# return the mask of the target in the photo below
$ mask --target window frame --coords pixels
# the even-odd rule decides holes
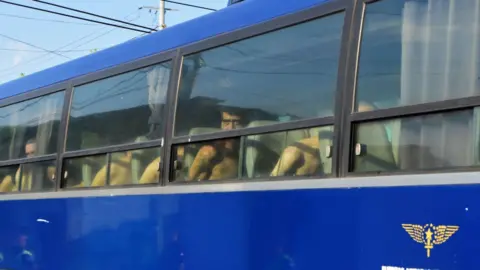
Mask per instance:
[[[175,78],[174,94],[174,102],[170,110],[170,117],[168,121],[169,129],[167,133],[167,157],[163,177],[166,185],[186,184],[172,181],[173,169],[171,165],[173,161],[173,149],[175,145],[186,144],[239,137],[244,138],[244,136],[286,131],[324,126],[334,126],[333,146],[337,146],[340,138],[341,102],[344,85],[343,81],[346,61],[347,49],[351,33],[352,14],[355,0],[334,0],[329,2],[322,3],[308,9],[285,15],[248,27],[224,34],[179,48],[177,60],[181,63],[179,69],[175,72],[179,78]],[[280,123],[256,127],[243,128],[189,136],[174,136],[175,120],[175,113],[177,109],[178,94],[180,89],[181,67],[185,57],[204,51],[213,49],[247,39],[252,38],[311,21],[324,18],[339,13],[344,15],[339,49],[336,84],[334,98],[333,116],[321,117],[316,117]],[[328,177],[337,177],[340,148],[334,147],[332,157],[332,174]],[[300,177],[283,176],[273,178],[277,180],[290,180],[302,178],[318,178],[318,176],[304,176]],[[215,180],[215,183],[227,183],[244,182],[247,178],[241,177],[231,180]],[[242,153],[244,139],[240,139],[240,148]],[[267,179],[247,179],[250,181],[263,181]],[[239,166],[242,166],[242,160],[239,160]]]
[[[397,119],[408,117],[450,112],[472,109],[480,106],[480,96],[473,96],[429,102],[411,105],[407,105],[364,112],[355,112],[354,107],[356,96],[358,73],[362,43],[363,31],[363,25],[368,5],[382,1],[390,1],[388,0],[358,0],[352,19],[353,30],[353,35],[349,45],[348,51],[350,56],[348,60],[345,72],[346,87],[344,91],[344,97],[342,105],[344,112],[342,117],[341,134],[342,141],[341,142],[342,152],[338,177],[344,177],[402,175],[458,172],[477,171],[480,169],[480,165],[454,167],[450,168],[442,168],[415,170],[404,170],[373,172],[355,172],[351,171],[353,164],[354,156],[353,151],[355,143],[354,138],[355,126],[367,122]]]
[[[56,170],[54,175],[58,175],[58,163],[57,159],[61,151],[59,143],[62,139],[64,135],[64,131],[63,126],[65,125],[64,120],[64,116],[68,93],[69,82],[61,82],[56,84],[25,93],[13,96],[0,100],[0,108],[2,108],[28,101],[37,98],[60,92],[64,92],[64,97],[60,121],[58,131],[57,152],[55,153],[30,157],[4,160],[0,161],[0,167],[17,166],[34,163],[50,161],[55,161]],[[28,191],[9,193],[5,193],[1,195],[23,193],[53,192],[57,191],[57,183],[54,189],[41,191]]]
[[[85,157],[95,155],[100,155],[105,154],[108,161],[110,154],[117,152],[121,152],[146,148],[157,147],[161,148],[161,159],[165,161],[165,139],[166,135],[165,131],[169,123],[165,125],[163,138],[156,139],[144,142],[136,142],[123,144],[104,146],[86,149],[70,151],[66,151],[66,146],[68,130],[68,121],[70,117],[71,104],[73,99],[73,88],[92,83],[144,68],[168,62],[171,61],[171,71],[167,90],[165,110],[170,111],[171,102],[169,98],[173,81],[176,72],[175,65],[178,49],[174,49],[156,54],[151,56],[126,63],[80,77],[71,80],[68,90],[69,94],[68,101],[68,107],[64,109],[66,121],[62,131],[64,132],[59,144],[62,150],[58,158],[58,167],[57,171],[62,177],[57,183],[57,190],[83,190],[94,189],[117,188],[124,188],[136,186],[143,187],[148,186],[153,184],[139,185],[134,185],[94,187],[70,188],[63,187],[63,166],[65,159]],[[162,185],[162,178],[154,185]],[[161,165],[163,170],[163,161]]]

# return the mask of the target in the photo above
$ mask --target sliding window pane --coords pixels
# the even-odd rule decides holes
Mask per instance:
[[[355,132],[355,144],[352,150],[354,155],[353,172],[374,172],[408,170],[412,171],[430,169],[441,169],[474,165],[479,163],[475,158],[479,150],[478,143],[479,134],[477,130],[480,119],[478,114],[471,110],[460,111],[403,118],[384,121],[367,122],[356,125]]]
[[[367,5],[363,28],[356,95],[357,107],[359,102],[367,102],[375,108],[386,108],[432,102],[478,95],[480,91],[479,77],[480,69],[480,33],[479,28],[480,12],[480,0],[463,0],[459,1],[443,0],[422,0],[418,1],[404,0],[383,0]]]
[[[333,126],[319,127],[279,132],[262,134],[247,136],[245,141],[244,156],[244,171],[243,176],[249,178],[265,178],[283,176],[323,176],[330,175],[332,171],[332,161],[331,157],[333,148]]]
[[[196,181],[219,180],[231,180],[239,177],[240,138],[229,138],[220,140],[174,146],[173,151],[174,155],[173,160],[173,181]]]
[[[108,78],[74,88],[67,139],[67,150],[70,151],[144,141],[162,138],[165,121],[164,110],[166,95],[171,68],[170,62],[167,62]]]
[[[67,159],[64,163],[63,184],[63,188],[70,188],[93,187],[150,184],[158,183],[161,176],[160,163],[161,165],[161,148],[147,148],[129,151],[112,153],[85,157]]]
[[[49,191],[55,189],[56,177],[55,178],[56,166],[55,160],[42,162],[30,163],[0,168],[0,193],[17,192],[19,191],[24,192]]]
[[[333,115],[340,47],[344,17],[343,12],[240,41],[185,57],[181,76],[175,126],[175,136],[191,135],[262,125],[266,125],[303,119]]]

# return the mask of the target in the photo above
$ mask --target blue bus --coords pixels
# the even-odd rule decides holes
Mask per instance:
[[[480,169],[480,0],[244,0],[210,14],[28,76],[0,86],[0,269],[90,270],[127,269],[211,270],[364,269],[476,269],[480,247],[476,240],[480,223],[479,195]]]

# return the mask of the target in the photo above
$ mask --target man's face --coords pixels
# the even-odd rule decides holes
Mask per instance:
[[[36,149],[36,144],[34,143],[30,143],[25,146],[25,153],[27,157],[33,157],[35,155]]]
[[[241,120],[240,116],[233,114],[225,112],[223,112],[222,115],[222,119],[221,128],[224,130],[230,130],[234,129],[241,128],[240,121]]]

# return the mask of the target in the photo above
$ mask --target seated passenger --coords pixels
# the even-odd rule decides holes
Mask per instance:
[[[23,164],[25,165],[20,165],[15,174],[15,179],[10,175],[5,176],[5,177],[0,185],[0,192],[9,192],[18,191],[21,184],[21,191],[28,191],[32,190],[33,186],[33,168],[34,164]],[[47,182],[43,182],[40,187],[40,189],[44,189],[46,187],[54,186],[55,176],[55,166],[48,166],[47,171],[46,177],[49,179],[39,179],[40,181],[47,180]],[[34,138],[27,141],[25,147],[25,151],[26,157],[34,157],[36,154],[37,144]],[[21,179],[20,178],[20,173],[22,174]]]
[[[271,176],[300,175],[316,175],[321,170],[320,149],[320,139],[318,134],[311,137],[300,140],[285,148],[273,170]]]
[[[112,153],[112,160],[110,164],[110,169],[109,184],[110,186],[131,184],[131,165],[132,155],[130,151],[119,153]],[[100,170],[95,176],[93,180],[91,185],[92,187],[105,186],[107,182],[107,165],[103,166]]]
[[[326,149],[320,149],[322,138],[319,137],[319,131],[311,137],[303,139],[289,146],[284,150],[271,173],[271,176],[299,175],[317,175],[321,169],[322,171],[322,163],[320,151],[326,151]],[[371,105],[360,101],[358,109],[359,112],[370,111],[374,109]],[[326,173],[324,170],[319,173]]]
[[[188,176],[188,180],[213,180],[233,178],[237,176],[238,172],[238,155],[239,149],[238,140],[234,139],[224,139],[215,141],[204,146],[199,150],[189,170]],[[241,119],[240,114],[232,110],[226,110],[222,112],[221,128],[224,130],[231,130],[241,127]]]
[[[161,157],[158,157],[147,166],[141,177],[139,181],[139,184],[150,184],[157,183],[160,178],[160,167]]]

